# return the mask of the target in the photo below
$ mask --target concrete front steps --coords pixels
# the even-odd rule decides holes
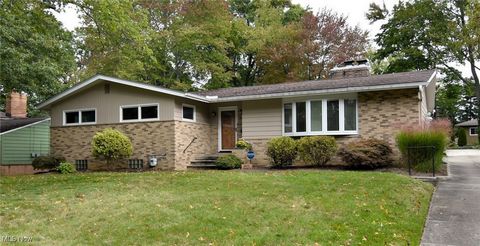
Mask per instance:
[[[205,155],[199,156],[192,160],[188,166],[187,164],[187,169],[216,169],[216,167],[215,163],[218,158],[221,155],[215,154],[211,154],[213,155]]]

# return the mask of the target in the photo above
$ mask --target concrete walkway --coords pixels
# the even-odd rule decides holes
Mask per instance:
[[[450,166],[450,178],[440,181],[433,196],[431,206],[422,240],[422,245],[469,245],[476,246],[480,245],[480,150],[449,150],[447,153],[447,161]]]

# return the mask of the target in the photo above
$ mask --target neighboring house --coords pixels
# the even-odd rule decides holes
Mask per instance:
[[[467,145],[477,145],[478,143],[478,134],[477,127],[478,123],[477,119],[473,119],[471,120],[459,123],[455,125],[456,127],[465,129],[467,137]]]
[[[41,155],[49,154],[50,150],[50,118],[26,118],[26,95],[14,92],[7,97],[6,112],[0,112],[0,175],[5,175],[26,174],[34,172],[31,163],[34,157]]]
[[[334,135],[340,144],[363,137],[372,137],[387,140],[393,147],[395,135],[401,126],[410,125],[424,126],[434,108],[436,72],[432,70],[370,76],[366,65],[349,65],[334,70],[331,80],[309,81],[222,89],[195,93],[186,93],[147,84],[99,75],[93,77],[74,86],[39,105],[40,109],[49,110],[51,117],[51,145],[53,153],[62,155],[74,163],[88,163],[89,168],[97,168],[99,163],[91,156],[91,139],[95,133],[108,127],[115,128],[125,133],[133,142],[134,151],[130,163],[146,163],[150,155],[164,156],[159,161],[157,168],[183,170],[194,160],[206,155],[213,155],[234,150],[236,141],[242,138],[252,143],[256,154],[253,165],[264,166],[270,163],[265,153],[266,144],[272,137],[283,136],[298,137],[316,135]]]

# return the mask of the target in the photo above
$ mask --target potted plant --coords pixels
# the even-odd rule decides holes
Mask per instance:
[[[251,160],[255,157],[255,153],[254,153],[252,144],[242,139],[241,138],[238,142],[237,140],[236,146],[237,148],[246,150],[247,152],[246,156],[250,163],[242,165],[242,168],[250,168],[252,167]]]

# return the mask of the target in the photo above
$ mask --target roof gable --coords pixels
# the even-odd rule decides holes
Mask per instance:
[[[79,83],[38,105],[38,108],[42,109],[62,99],[75,93],[91,87],[92,86],[102,81],[106,81],[148,90],[169,95],[192,99],[199,101],[206,101],[203,97],[196,95],[192,94],[165,88],[148,84],[116,78],[103,75],[96,75],[91,78]]]

